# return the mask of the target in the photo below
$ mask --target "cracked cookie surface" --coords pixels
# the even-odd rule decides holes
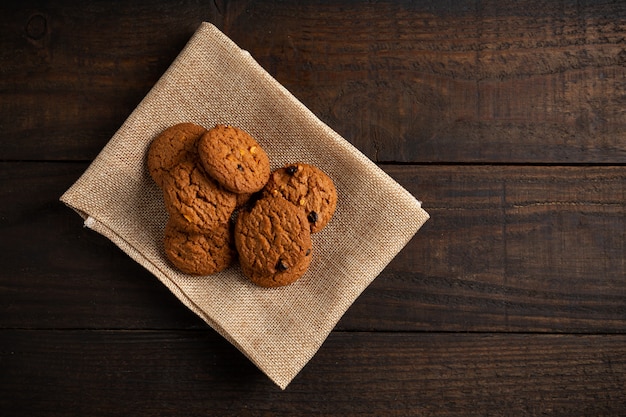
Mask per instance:
[[[325,172],[313,165],[302,163],[296,163],[287,165],[272,172],[268,182],[264,189],[264,195],[281,196],[304,210],[312,233],[318,232],[324,228],[331,219],[335,211],[337,203],[337,192],[332,180]]]
[[[277,287],[291,284],[303,275],[309,267],[312,257],[312,244],[309,225],[304,212],[282,198],[266,197],[256,201],[252,208],[241,211],[237,218],[234,234],[235,243],[243,273],[255,284],[265,287]]]
[[[184,161],[173,168],[164,176],[163,193],[165,204],[171,220],[179,229],[197,233],[209,232],[221,224],[227,223],[236,206],[237,200],[236,194],[225,190],[206,174],[200,166],[191,161]]]
[[[160,188],[163,186],[163,179],[166,173],[179,163],[189,159],[193,159],[197,158],[197,144],[199,139],[207,131],[204,127],[191,123],[180,123],[166,129],[157,136],[150,144],[147,155],[147,166],[150,175]]]
[[[270,176],[270,165],[268,156],[255,139],[246,132],[236,127],[224,125],[217,125],[213,128],[208,130],[198,141],[198,153],[202,164],[207,173],[228,190],[237,193],[253,193],[262,189]]]
[[[208,233],[190,233],[179,229],[169,220],[165,228],[164,243],[164,248],[167,257],[176,268],[185,273],[195,275],[209,275],[222,271],[232,264],[236,257],[229,223],[219,225]]]

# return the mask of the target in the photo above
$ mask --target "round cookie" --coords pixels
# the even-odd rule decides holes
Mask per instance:
[[[266,197],[261,199],[249,210],[242,210],[237,219],[234,232],[235,246],[239,255],[240,264],[245,275],[254,283],[263,287],[275,287],[289,285],[302,276],[309,267],[312,257],[312,245],[309,226],[304,213],[283,198]]]
[[[326,226],[334,214],[337,203],[337,191],[331,178],[319,168],[309,164],[297,163],[287,165],[272,172],[269,180],[264,190],[264,194],[275,196],[281,195],[295,205],[304,209],[312,233],[318,232]]]
[[[229,224],[222,224],[215,228],[209,233],[203,234],[186,232],[179,229],[169,220],[165,228],[164,245],[166,256],[175,267],[185,273],[195,275],[210,275],[223,270],[230,266],[236,257],[232,236]]]
[[[163,186],[163,194],[166,208],[170,216],[170,221],[176,225],[179,229],[195,233],[202,233],[209,232],[222,223],[227,223],[236,206],[237,199],[235,194],[223,189],[203,171],[201,167],[192,161],[185,161],[173,167],[164,177]]]
[[[228,190],[237,193],[251,193],[261,190],[268,180],[270,173],[270,165],[268,156],[253,137],[246,132],[236,127],[223,125],[217,125],[213,128],[208,130],[200,139],[198,143],[198,151],[201,162],[207,173]]]
[[[206,131],[204,127],[191,123],[180,123],[166,129],[161,133],[151,142],[147,155],[147,165],[149,173],[153,180],[161,187],[163,186],[163,178],[165,174],[176,165],[181,162],[188,159],[195,159],[197,155],[197,143],[200,138]]]

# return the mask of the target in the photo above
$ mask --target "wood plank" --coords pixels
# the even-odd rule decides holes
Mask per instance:
[[[432,217],[350,309],[338,325],[338,330],[424,331],[621,332],[626,331],[625,201],[626,168],[618,167],[394,166],[385,164],[382,168],[422,201]],[[204,328],[204,324],[179,303],[155,278],[99,234],[82,227],[81,219],[57,200],[85,169],[86,163],[0,163],[0,221],[2,265],[0,272],[0,328]]]
[[[390,1],[362,2],[346,0],[338,2],[305,1],[296,3],[283,1],[229,2],[224,25],[225,32],[319,116],[374,161],[429,162],[621,162],[626,162],[626,98],[624,36],[626,29],[626,3],[534,0],[514,2],[488,1]]]
[[[510,3],[494,2],[385,1],[373,3],[348,0],[333,2],[236,1],[227,3],[190,1],[175,2],[135,0],[120,7],[72,1],[58,3],[32,2],[25,8],[22,2],[3,3],[0,9],[0,58],[3,64],[0,80],[0,123],[3,127],[0,151],[4,159],[29,160],[53,159],[64,160],[93,158],[170,64],[202,20],[214,22],[243,47],[315,113],[374,160],[382,162],[553,162],[622,163],[626,161],[625,75],[623,45],[626,5],[622,3],[528,1]]]
[[[421,199],[431,218],[417,235],[343,317],[351,329],[378,329],[383,325],[389,329],[480,331],[514,331],[623,332],[626,328],[626,194],[626,168],[610,167],[386,166],[386,170],[413,194]]]
[[[82,219],[59,201],[60,196],[86,170],[86,163],[0,163],[0,265],[0,327],[37,328],[137,328],[205,327],[204,323],[179,303],[164,286],[142,267],[133,261],[107,239],[83,226]]]
[[[187,0],[177,2],[138,0],[125,2],[123,7],[105,3],[69,0],[58,2],[32,1],[4,1],[0,6],[0,92],[0,139],[0,153],[3,159],[32,160],[52,159],[56,160],[93,159],[176,57],[202,21],[219,22],[220,17],[214,2]]]
[[[591,336],[511,334],[333,333],[317,354],[283,393],[227,342],[212,331],[47,331],[1,330],[0,335],[0,406],[4,416],[51,416],[84,415],[94,416],[233,415],[342,415],[346,416],[411,415],[445,416],[450,415],[620,415],[626,407],[626,335]]]

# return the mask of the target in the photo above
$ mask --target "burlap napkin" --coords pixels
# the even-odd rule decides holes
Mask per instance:
[[[104,235],[152,273],[183,303],[235,346],[283,390],[317,351],[346,310],[429,218],[416,199],[349,143],[317,118],[241,49],[211,24],[203,23],[170,67],[120,128],[82,176],[60,199],[84,217],[86,226]],[[167,216],[161,191],[150,178],[145,167],[146,150],[151,140],[167,126],[186,121],[209,127],[221,123],[238,126],[251,133],[267,151],[274,168],[290,162],[300,161],[317,165],[335,181],[339,197],[336,213],[330,224],[320,233],[313,235],[314,257],[309,271],[296,283],[283,288],[266,289],[250,284],[236,265],[214,276],[196,277],[183,274],[172,268],[164,256],[162,238]]]

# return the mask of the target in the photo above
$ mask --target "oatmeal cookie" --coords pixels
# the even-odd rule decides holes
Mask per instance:
[[[229,192],[221,187],[205,173],[201,167],[191,161],[184,161],[173,168],[165,175],[163,185],[163,194],[166,208],[170,216],[170,220],[180,229],[196,233],[202,233],[209,232],[220,224],[227,223],[236,206],[237,200],[236,194]]]
[[[257,201],[251,209],[245,209],[240,212],[235,225],[234,238],[236,247],[243,272],[255,284],[265,287],[275,287],[288,285],[294,282],[304,274],[310,265],[312,257],[312,244],[309,225],[304,212],[282,198],[266,197]]]
[[[149,173],[153,180],[161,187],[163,186],[163,177],[167,172],[180,162],[197,157],[197,144],[199,139],[207,131],[204,127],[191,123],[180,123],[166,129],[155,138],[150,144],[147,155],[147,165]]]
[[[195,275],[210,275],[226,269],[236,258],[236,254],[232,240],[230,225],[226,223],[218,226],[208,233],[191,233],[178,229],[175,223],[169,221],[165,227],[164,244],[166,256],[175,267],[185,273]]]
[[[201,162],[206,172],[225,188],[236,193],[251,193],[261,190],[268,180],[270,172],[270,165],[268,156],[255,139],[246,132],[236,127],[224,125],[217,125],[213,128],[208,130],[200,139],[198,143],[198,151]]]
[[[334,214],[337,203],[337,191],[331,178],[320,169],[312,165],[303,163],[294,163],[285,166],[272,172],[268,182],[264,189],[264,195],[281,196],[304,210],[312,233],[318,232],[326,226]]]

